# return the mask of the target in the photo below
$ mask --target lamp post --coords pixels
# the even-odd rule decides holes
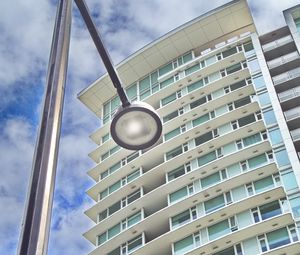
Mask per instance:
[[[18,255],[38,255],[47,254],[51,215],[53,200],[57,161],[58,148],[60,135],[65,83],[66,79],[69,49],[72,14],[72,0],[60,0],[58,5],[49,60],[44,103],[35,150],[33,161],[32,171],[26,205],[18,251]],[[114,86],[116,89],[122,104],[117,111],[111,125],[111,134],[116,143],[127,149],[138,150],[152,146],[159,139],[162,130],[162,126],[160,118],[151,106],[141,102],[130,103],[124,90],[116,70],[113,65],[109,55],[104,46],[100,35],[92,19],[84,0],[75,0],[77,6],[86,24],[92,38],[105,66]]]

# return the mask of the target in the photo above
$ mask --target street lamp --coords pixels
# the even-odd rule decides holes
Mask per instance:
[[[18,250],[18,255],[38,255],[47,254],[50,225],[57,161],[58,147],[60,135],[65,83],[66,79],[69,48],[72,13],[72,0],[60,0],[58,6],[52,41],[50,56],[49,60],[44,103],[37,141],[33,161],[32,172],[28,194]],[[147,148],[155,144],[161,136],[162,128],[162,124],[158,115],[150,105],[142,102],[136,102],[130,103],[108,53],[104,46],[100,35],[92,19],[84,0],[75,0],[77,6],[81,14],[115,88],[120,98],[122,104],[117,111],[112,121],[111,128],[111,134],[116,143],[122,147],[132,150],[138,150]]]

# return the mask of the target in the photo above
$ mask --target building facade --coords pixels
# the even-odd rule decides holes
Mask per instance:
[[[158,143],[151,148],[141,151],[131,151],[121,148],[110,138],[109,127],[111,119],[120,102],[107,75],[102,77],[79,94],[79,99],[101,119],[102,126],[89,137],[97,144],[97,148],[88,155],[97,163],[87,174],[95,180],[95,185],[86,192],[96,203],[84,213],[96,224],[83,235],[96,246],[90,255],[123,255],[127,254],[146,255],[179,255],[186,254],[209,255],[250,255],[261,254],[300,255],[300,165],[299,161],[300,141],[300,56],[300,5],[283,12],[287,26],[258,37],[247,2],[243,0],[236,0],[211,11],[174,30],[143,48],[119,64],[117,68],[130,100],[146,101],[156,109],[163,122],[163,134]]]

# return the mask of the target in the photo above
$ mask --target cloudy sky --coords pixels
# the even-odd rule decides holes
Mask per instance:
[[[42,100],[53,26],[56,12],[56,0],[21,0],[7,1],[1,0],[0,6],[0,152],[0,254],[11,255],[16,253],[25,198],[30,174],[34,145]],[[52,224],[48,255],[74,255],[87,254],[93,248],[81,235],[92,225],[90,220],[82,212],[93,203],[83,192],[94,183],[85,173],[94,163],[86,156],[95,146],[87,136],[98,127],[99,122],[76,98],[76,94],[100,76],[105,70],[74,4],[72,35],[70,48],[69,67],[63,121]],[[117,63],[146,44],[178,26],[228,1],[224,0],[205,1],[201,0],[87,0],[88,6],[92,9],[95,20],[101,26],[101,30],[114,62]],[[299,0],[248,0],[260,34],[284,25],[282,10],[298,4]]]

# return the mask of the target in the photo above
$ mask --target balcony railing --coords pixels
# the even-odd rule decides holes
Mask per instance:
[[[287,121],[300,117],[300,106],[299,106],[284,112],[284,114],[286,118]]]
[[[294,141],[299,140],[300,140],[300,128],[290,131],[292,138]]]
[[[300,96],[300,86],[297,87],[292,89],[290,89],[288,90],[278,94],[279,100],[281,102],[283,102],[293,98],[298,97]]]
[[[282,74],[275,76],[272,78],[273,80],[274,85],[277,85],[284,82],[295,78],[300,76],[300,67],[296,68]]]
[[[295,52],[292,52],[288,54],[282,56],[278,58],[272,60],[268,62],[268,67],[271,69],[279,66],[284,64],[285,63],[292,61],[299,58],[300,57],[297,51],[293,51]]]
[[[293,41],[292,37],[293,36],[289,35],[287,36],[286,36],[277,40],[266,44],[262,46],[263,51],[266,52],[281,46]]]

